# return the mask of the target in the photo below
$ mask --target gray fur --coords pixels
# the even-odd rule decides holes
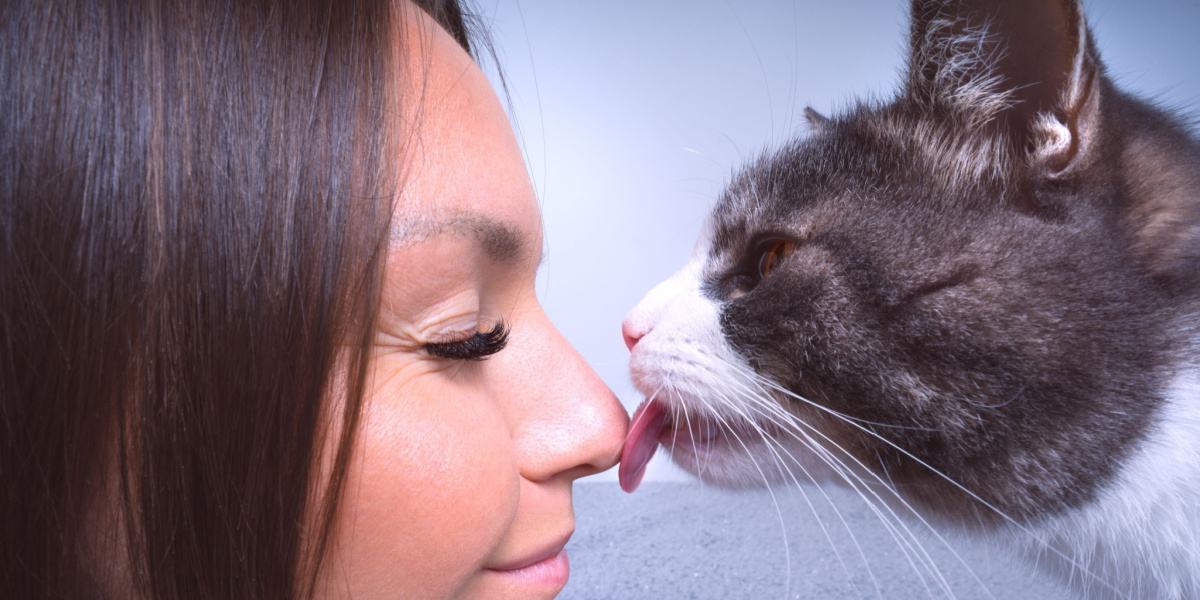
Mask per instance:
[[[1075,1],[998,3],[915,1],[908,82],[890,103],[865,103],[820,122],[814,133],[758,160],[736,177],[714,209],[712,243],[704,277],[706,293],[720,303],[723,335],[755,370],[799,394],[845,414],[880,424],[876,430],[1011,515],[1028,521],[1080,506],[1097,496],[1144,436],[1194,338],[1200,254],[1200,147],[1176,117],[1118,89],[1109,80]],[[845,427],[829,431],[855,454],[939,514],[969,523],[993,521],[994,516],[893,449]],[[781,237],[799,241],[798,249],[761,282],[755,275],[760,242]],[[1013,40],[1043,48],[1036,55],[1010,49]]]

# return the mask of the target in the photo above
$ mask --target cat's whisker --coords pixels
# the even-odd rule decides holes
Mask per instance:
[[[755,396],[744,386],[739,385],[748,395],[748,399],[765,408],[792,425],[799,424],[817,434],[857,464],[859,468],[866,472],[889,492],[910,512],[948,549],[988,595],[992,596],[991,592],[965,560],[958,553],[925,518],[892,487],[851,453],[818,429],[802,420],[798,416],[783,410],[776,402]],[[834,455],[822,456],[828,464],[830,458],[837,461],[867,489],[892,515],[918,545],[921,544],[904,522],[878,494],[856,473]],[[790,428],[786,426],[782,427],[798,440],[796,431],[802,434],[820,448],[822,455],[829,452],[822,444],[818,444],[806,433],[794,427]],[[930,555],[920,546],[923,555],[936,570],[936,565]],[[750,379],[764,396],[770,397],[769,392]],[[831,463],[830,464],[853,488],[853,483]],[[744,376],[748,375],[735,367],[735,370]]]
[[[956,560],[971,576],[979,586],[990,597],[994,597],[990,589],[978,576],[970,565],[925,517],[903,497],[893,485],[886,482],[872,469],[826,434],[794,415],[788,415],[794,422],[813,432],[848,458],[861,470],[865,472],[881,486],[952,554]],[[891,504],[879,495],[874,486],[863,480],[856,470],[851,468],[822,444],[814,442],[819,449],[820,456],[827,462],[836,461],[842,468],[834,467],[847,483],[857,489],[853,482],[846,477],[846,472],[854,477],[892,516],[908,535],[919,547],[923,564],[930,564],[933,570],[937,570],[936,563],[899,515],[891,508]],[[808,434],[800,430],[788,431],[792,435],[799,433],[810,439]],[[943,579],[938,569],[938,577]]]
[[[794,431],[789,431],[795,439],[803,444],[811,444],[818,447],[817,455],[842,477],[846,482],[864,501],[893,537],[930,596],[933,594],[920,570],[908,554],[908,549],[916,552],[922,564],[938,582],[949,598],[955,597],[951,587],[933,559],[921,542],[889,505],[864,481],[851,469],[834,456],[830,454],[801,430],[797,430],[808,439],[808,443],[796,436]],[[748,395],[747,399],[757,406],[761,406],[777,413],[777,417],[755,410],[782,428],[789,429],[786,424],[777,422],[777,418],[798,419],[795,415],[780,413],[778,406],[753,395]],[[859,488],[860,485],[874,496],[903,530],[906,538],[900,536],[900,532],[892,523]],[[958,556],[956,551],[944,539],[941,540],[971,574],[975,576],[973,570]],[[742,418],[754,423],[753,419],[739,412]],[[980,584],[990,596],[990,591],[980,581]],[[917,517],[924,523],[923,517],[914,511]],[[857,479],[858,483],[850,479],[847,473]],[[743,385],[744,393],[751,394]],[[860,462],[860,468],[866,469]],[[903,504],[904,498],[898,498]],[[941,537],[934,530],[935,536]],[[925,522],[926,527],[931,527]],[[907,542],[910,538],[912,543]],[[809,427],[806,423],[801,423]]]
[[[883,499],[878,496],[865,482],[838,458],[831,454],[802,430],[790,428],[787,423],[776,421],[780,417],[764,416],[773,420],[776,426],[786,431],[795,439],[809,448],[837,474],[845,481],[852,491],[858,495],[892,537],[931,598],[934,595],[925,577],[909,552],[916,552],[919,563],[934,577],[949,596],[954,597],[948,583],[937,567],[936,563],[924,548],[920,541]],[[878,501],[896,521],[895,525],[877,506],[874,502]],[[863,493],[864,488],[875,496],[875,501]],[[754,402],[763,405],[763,400],[750,396]],[[793,414],[785,417],[799,420]],[[797,434],[803,435],[806,439],[801,439]],[[903,528],[903,534],[896,526]]]
[[[786,474],[796,486],[822,532],[848,580],[853,585],[853,578],[849,568],[837,547],[823,520],[792,470],[783,458],[774,448],[770,436],[756,423],[751,419],[745,420],[759,436],[773,456],[776,462],[781,474]],[[828,497],[824,490],[818,487],[843,524],[850,533],[851,537],[863,560],[876,591],[878,597],[883,598],[881,590],[865,556],[852,532],[840,512]],[[779,449],[788,455],[796,465],[815,486],[816,482],[806,468],[796,460],[794,456],[780,445]],[[723,394],[717,393],[729,406],[736,408],[736,404]],[[790,579],[787,586],[790,590]]]
[[[785,598],[790,598],[791,580],[791,561],[786,524],[780,511],[779,515],[781,531],[784,539],[785,547],[785,560],[786,564],[785,575]],[[849,577],[849,572],[818,514],[806,495],[802,491],[803,496],[819,525],[844,571]],[[772,451],[773,462],[781,475],[789,475],[794,480],[796,479],[780,455]],[[751,430],[758,434],[770,450],[769,437],[759,428],[755,427]],[[754,460],[750,451],[742,441],[738,439],[739,444],[745,448],[752,463]],[[726,429],[737,439],[737,435],[733,433],[731,424],[724,423]],[[720,422],[725,422],[722,417]]]
[[[792,464],[799,468],[804,475],[822,494],[840,522],[849,534],[853,544],[860,557],[877,596],[882,599],[884,596],[865,553],[841,512],[824,491],[816,484],[815,480],[805,467],[797,461],[791,452],[775,441],[761,428],[754,428],[762,439],[765,446],[772,454],[780,466],[781,470],[791,481],[809,509],[848,581],[852,585],[857,589],[857,585],[845,560],[826,524],[792,468],[780,453],[786,454]]]
[[[695,393],[697,391],[692,389],[694,398],[699,399],[705,406],[706,412],[710,413],[717,421],[738,443],[746,453],[749,460],[762,479],[776,511],[783,539],[785,558],[785,573],[787,589],[786,594],[790,597],[791,563],[791,555],[785,519],[776,495],[765,472],[754,458],[753,454],[749,448],[724,418],[705,400],[703,395]]]
[[[698,456],[698,449],[695,436],[693,431],[692,424],[687,408],[687,402],[680,399],[677,391],[675,404],[678,404],[682,410],[688,432],[689,441],[692,447],[692,451]],[[705,464],[700,464],[697,475],[703,484],[704,482]]]
[[[950,597],[955,597],[948,583],[938,566],[921,541],[889,504],[874,491],[868,482],[864,481],[855,471],[836,455],[816,442],[812,442],[815,455],[827,464],[868,507],[893,538],[930,597],[935,596],[921,568],[925,570],[946,593]]]
[[[683,421],[688,431],[688,439],[694,439],[691,424],[691,415],[688,414],[688,403],[683,398],[683,394],[679,390],[670,388],[672,404],[678,404],[680,412],[683,412]],[[702,484],[704,484],[704,467],[702,463],[695,474]],[[676,427],[676,434],[680,429]]]
[[[679,402],[669,402],[668,407],[672,421],[678,419],[678,412],[683,403]],[[654,392],[647,396],[644,401],[647,403],[656,401],[659,395],[663,390],[664,385],[659,385]],[[674,452],[677,435],[673,435],[671,442],[671,451]]]
[[[1079,563],[1074,557],[1068,555],[1039,537],[1029,528],[968,488],[892,441],[850,419],[844,418],[840,413],[801,396],[771,381],[756,374],[741,373],[745,376],[752,376],[753,380],[837,418],[894,449],[965,494],[970,498],[998,516],[1056,556],[1068,562],[1068,564],[1112,592],[1127,598],[1117,587]]]
[[[860,557],[877,596],[883,598],[883,594],[866,554],[863,550],[853,530],[845,519],[841,511],[802,463],[785,447],[781,444],[772,440],[753,419],[747,420],[760,434],[774,455],[780,457],[774,448],[788,455],[794,465],[800,468],[803,473],[822,495],[837,517],[849,535],[852,543]],[[817,514],[815,508],[791,469],[786,469],[797,489],[802,495],[817,519],[818,524],[826,537],[838,560],[849,576],[849,570],[823,522]]]

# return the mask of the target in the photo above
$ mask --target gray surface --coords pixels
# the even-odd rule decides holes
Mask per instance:
[[[765,491],[732,492],[706,488],[695,483],[647,482],[633,496],[622,493],[616,484],[594,481],[575,485],[577,531],[568,547],[573,571],[562,600],[714,599],[949,598],[935,586],[928,590],[895,541],[860,499],[841,489],[826,490],[864,550],[861,557],[833,509],[815,488],[804,488],[847,567],[843,568],[803,497],[795,490],[775,490],[786,526],[782,528],[771,498]],[[1052,600],[1074,596],[1003,549],[941,531],[962,562],[931,534],[917,535],[957,598],[1035,599]],[[784,530],[790,547],[790,579],[785,561]],[[869,565],[880,590],[878,594],[864,565]],[[914,520],[906,523],[914,532],[923,528]]]

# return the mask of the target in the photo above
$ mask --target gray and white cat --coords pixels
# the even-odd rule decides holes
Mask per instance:
[[[831,119],[808,113],[815,132],[761,158],[736,176],[715,207],[689,264],[643,298],[624,323],[634,383],[648,398],[635,414],[620,469],[622,487],[631,492],[660,441],[679,465],[720,485],[839,481],[862,492],[989,536],[1012,541],[1044,566],[1051,564],[1087,595],[1126,598],[1200,598],[1200,146],[1175,116],[1119,90],[1106,75],[1079,2],[1072,0],[968,1],[914,0],[911,10],[911,47],[905,86],[890,103],[865,102]]]

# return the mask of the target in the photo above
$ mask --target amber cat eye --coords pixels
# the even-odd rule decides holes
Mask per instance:
[[[794,251],[796,246],[796,242],[789,240],[772,240],[763,244],[763,250],[759,257],[758,272],[760,278],[765,278],[780,262]]]

